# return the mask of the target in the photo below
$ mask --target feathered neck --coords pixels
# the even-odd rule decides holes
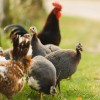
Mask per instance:
[[[56,17],[54,13],[54,11],[53,9],[47,18],[46,22],[44,26],[43,31],[45,29],[46,30],[50,30],[48,29],[52,30],[56,30],[58,28],[59,30],[59,21]]]
[[[81,59],[81,54],[80,50],[76,49],[76,57],[79,59]]]

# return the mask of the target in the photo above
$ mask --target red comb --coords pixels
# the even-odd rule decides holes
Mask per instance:
[[[62,9],[62,5],[56,2],[53,2],[52,5],[57,8]]]

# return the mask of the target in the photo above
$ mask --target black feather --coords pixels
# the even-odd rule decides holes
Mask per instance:
[[[15,24],[9,24],[11,25],[7,25],[4,29],[4,31],[8,31],[10,29],[14,29],[12,30],[11,31],[11,35],[10,36],[13,34],[17,34],[22,36],[27,33],[28,33],[22,26]]]

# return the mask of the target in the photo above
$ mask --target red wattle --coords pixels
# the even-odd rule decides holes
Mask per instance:
[[[62,15],[61,12],[58,12],[56,15],[56,16],[58,20],[61,16]]]

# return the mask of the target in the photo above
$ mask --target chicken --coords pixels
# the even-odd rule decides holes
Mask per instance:
[[[59,25],[59,18],[61,17],[61,13],[62,7],[59,3],[53,3],[54,8],[53,9],[50,14],[49,14],[45,24],[43,28],[37,35],[41,42],[41,43],[45,45],[46,44],[50,44],[59,45],[61,40],[61,37]],[[12,25],[7,25],[4,29],[5,31],[9,29],[13,29],[12,32],[12,33],[19,34],[22,36],[27,33],[28,33],[22,26],[15,24],[10,24]]]
[[[45,56],[48,54],[57,50],[61,50],[60,49],[58,46],[51,44],[45,45],[44,46],[38,38],[37,35],[37,31],[36,27],[30,27],[30,29],[29,29],[32,34],[31,43],[32,48],[31,46],[28,53],[28,55],[32,55],[32,59],[34,56],[40,55]],[[10,49],[8,49],[4,51],[4,56],[7,58],[5,59],[10,59],[9,50],[12,49],[11,47]],[[11,31],[10,37],[11,36],[14,34],[17,35],[15,31]],[[29,37],[31,36],[28,34],[24,34],[25,37],[25,35]],[[18,27],[18,26],[17,25],[17,27]]]
[[[65,79],[69,77],[75,73],[77,69],[77,67],[81,59],[81,52],[79,51],[82,51],[82,46],[80,43],[76,46],[76,50],[69,49],[67,50],[59,50],[51,53],[46,56],[47,59],[52,62],[56,69],[57,73],[57,81],[56,86],[57,84],[60,92],[60,81],[63,79]]]
[[[28,71],[28,85],[33,89],[40,92],[40,93],[51,94],[53,96],[55,95],[56,91],[55,84],[56,86],[56,70],[53,64],[48,60],[44,57],[42,56],[37,56],[32,59],[32,63]],[[42,100],[42,96],[41,99]]]
[[[48,17],[44,26],[42,30],[38,33],[38,37],[42,43],[42,44],[46,45],[44,44],[50,44],[59,45],[61,40],[61,37],[59,25],[59,19],[61,16],[61,12],[62,6],[61,5],[57,3],[53,3],[54,8],[48,16]]]
[[[29,49],[30,43],[30,41],[27,41],[25,37],[24,37],[22,42],[19,41],[19,37],[20,38],[18,35],[16,36],[13,35],[13,37],[11,37],[13,42],[13,49],[14,50],[10,51],[11,55],[11,59],[6,61],[8,62],[4,65],[0,64],[0,93],[4,94],[7,98],[8,100],[12,100],[12,96],[19,92],[22,88],[24,85],[25,80],[24,75],[26,72],[27,74],[27,71],[31,63],[31,57],[26,56],[27,53]]]

